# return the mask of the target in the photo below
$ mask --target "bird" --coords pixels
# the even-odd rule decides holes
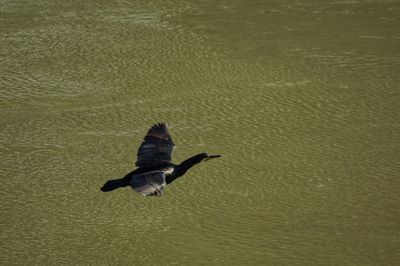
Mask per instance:
[[[100,189],[104,192],[109,192],[119,188],[131,186],[130,187],[135,191],[140,193],[145,196],[161,196],[166,186],[185,174],[190,168],[199,163],[211,160],[212,159],[222,157],[219,154],[213,155],[203,152],[193,156],[185,160],[179,164],[175,164],[171,162],[173,152],[176,147],[172,139],[166,122],[161,122],[153,125],[147,132],[137,152],[137,159],[135,163],[136,168],[122,178],[107,181]]]

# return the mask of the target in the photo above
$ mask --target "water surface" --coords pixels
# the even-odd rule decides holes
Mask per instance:
[[[2,1],[0,9],[0,172],[2,181],[1,204],[0,261],[2,265],[46,264],[156,265],[396,265],[400,258],[400,223],[399,140],[400,2],[396,1],[217,1],[84,1]],[[167,189],[161,198],[146,198],[126,188],[104,195],[98,188],[108,179],[122,176],[133,169],[137,149],[148,127],[159,121],[168,121],[177,147],[173,160],[177,163],[198,152],[221,153],[224,157],[196,167]]]

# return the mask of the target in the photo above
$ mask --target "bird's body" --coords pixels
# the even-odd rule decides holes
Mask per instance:
[[[143,141],[138,151],[136,164],[137,168],[133,171],[129,173],[123,178],[111,180],[106,182],[101,189],[104,193],[121,187],[130,186],[134,190],[146,196],[158,196],[162,195],[164,187],[186,173],[186,171],[196,164],[209,159],[220,157],[220,155],[209,155],[206,153],[200,153],[184,161],[178,165],[171,163],[171,156],[175,146],[172,140],[166,123],[159,123],[150,128]]]

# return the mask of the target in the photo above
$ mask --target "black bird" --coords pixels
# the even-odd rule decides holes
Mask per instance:
[[[111,191],[121,187],[131,186],[132,189],[146,196],[161,196],[166,185],[172,183],[174,180],[183,175],[195,164],[215,158],[221,157],[221,155],[209,155],[206,153],[200,153],[184,161],[178,165],[171,163],[171,156],[175,146],[172,140],[166,123],[158,123],[151,127],[148,131],[137,153],[136,169],[120,179],[109,180],[100,188],[104,192]]]

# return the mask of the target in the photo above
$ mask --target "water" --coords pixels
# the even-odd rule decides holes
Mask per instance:
[[[396,265],[400,258],[399,130],[400,8],[399,1],[231,1],[84,1],[2,1],[0,9],[0,121],[1,225],[0,264],[5,265],[70,265],[83,264],[116,265]],[[106,180],[122,176],[133,169],[137,149],[148,127],[158,121],[168,121],[177,147],[173,160],[177,163],[198,152],[221,153],[225,157],[197,166],[167,189],[161,198],[146,198],[128,188],[105,194],[98,189]]]

